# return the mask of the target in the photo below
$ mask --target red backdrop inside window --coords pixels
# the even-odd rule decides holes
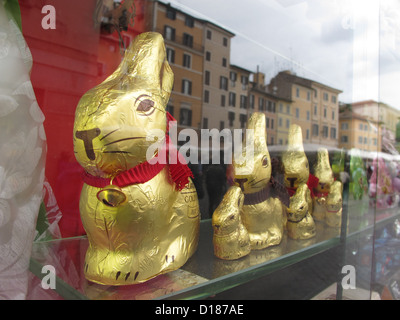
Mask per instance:
[[[63,237],[74,236],[84,234],[84,230],[81,224],[79,212],[79,200],[82,183],[81,175],[82,169],[76,161],[73,152],[73,140],[72,135],[75,109],[81,96],[88,90],[98,84],[114,71],[120,62],[122,57],[117,32],[110,35],[101,34],[99,27],[95,28],[93,17],[98,0],[57,0],[25,0],[20,2],[23,33],[33,56],[33,65],[31,78],[38,102],[46,117],[44,124],[47,137],[47,144],[46,177],[52,188],[62,214],[62,218],[59,224]],[[125,41],[129,42],[136,35],[145,30],[145,0],[135,0],[136,16],[134,22],[134,27],[129,27],[128,31],[122,33]],[[46,5],[52,5],[55,9],[56,29],[42,29],[42,20],[48,13],[42,13],[42,8]]]

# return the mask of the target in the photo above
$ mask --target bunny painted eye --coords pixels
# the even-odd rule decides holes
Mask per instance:
[[[141,112],[138,114],[148,116],[152,114],[155,110],[153,101],[149,99],[144,99],[146,100],[141,101],[138,106],[137,109],[137,111]]]
[[[264,167],[268,166],[268,160],[267,156],[264,156],[262,160],[262,166]]]
[[[232,215],[228,218],[231,220],[233,220],[235,218],[234,215]]]

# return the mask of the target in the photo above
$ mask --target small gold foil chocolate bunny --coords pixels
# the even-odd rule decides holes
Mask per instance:
[[[290,199],[290,205],[287,211],[287,228],[288,236],[293,239],[310,239],[316,235],[316,230],[314,221],[309,211],[308,202],[309,195],[310,191],[307,185],[304,183],[297,188],[296,192]]]
[[[337,180],[331,185],[329,194],[328,194],[326,202],[326,214],[325,221],[328,226],[332,227],[337,228],[341,227],[342,221],[342,197],[343,187],[342,182]]]
[[[299,185],[306,184],[310,186],[310,183],[314,183],[312,174],[310,175],[308,160],[304,151],[302,134],[302,130],[300,126],[296,124],[292,124],[289,129],[287,150],[282,154],[282,162],[284,174],[284,183],[291,196],[295,193]],[[313,204],[311,193],[307,197],[309,211],[312,212]]]
[[[248,122],[247,129],[253,132],[254,151],[252,155],[248,150],[244,150],[245,157],[245,161],[240,164],[234,161],[234,180],[236,185],[240,187],[244,194],[244,203],[242,213],[242,221],[249,234],[252,249],[261,249],[278,244],[282,241],[284,217],[283,206],[279,196],[275,196],[276,187],[271,182],[271,161],[267,146],[267,139],[265,118],[265,114],[254,112]]]
[[[224,196],[222,201],[214,212],[212,218],[212,224],[214,232],[213,238],[214,254],[219,258],[226,260],[231,260],[238,259],[249,254],[251,250],[249,234],[248,233],[242,222],[240,213],[243,206],[244,196],[240,188],[232,185]]]
[[[147,155],[149,147],[158,141],[158,145],[169,154],[178,152],[169,143],[169,138],[166,133],[169,116],[165,110],[173,84],[173,74],[167,62],[163,38],[160,34],[150,32],[138,35],[131,44],[117,70],[102,83],[85,93],[77,106],[74,127],[74,151],[77,160],[84,169],[84,183],[80,200],[80,208],[81,218],[89,240],[89,246],[86,254],[84,270],[87,279],[97,283],[109,285],[123,285],[143,282],[160,274],[180,268],[195,251],[197,246],[199,227],[199,208],[196,190],[190,179],[191,171],[182,163],[170,164],[161,161],[151,162],[156,157],[154,150]],[[163,135],[156,139],[147,139],[155,132]]]
[[[287,215],[287,225],[288,236],[295,239],[307,239],[312,238],[316,234],[314,221],[312,217],[313,203],[311,192],[312,186],[316,183],[316,178],[310,174],[308,160],[304,151],[301,127],[296,124],[292,124],[289,130],[287,150],[282,154],[282,162],[284,173],[284,183],[291,196],[290,201],[290,206],[286,209]]]
[[[328,149],[324,148],[319,148],[317,155],[317,161],[314,167],[314,174],[319,180],[317,185],[314,189],[314,201],[313,216],[315,220],[320,221],[325,221],[326,211],[326,203],[327,197],[330,191],[331,186],[334,181],[334,177],[333,172],[330,165]]]

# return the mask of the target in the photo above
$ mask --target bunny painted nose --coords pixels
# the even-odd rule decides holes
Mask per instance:
[[[238,186],[240,187],[243,192],[244,190],[244,183],[248,181],[248,179],[247,178],[237,179],[237,178],[233,180],[240,185]]]
[[[87,157],[91,160],[95,160],[95,155],[93,145],[93,139],[100,135],[101,131],[99,128],[94,128],[88,130],[76,131],[75,135],[77,139],[83,140],[86,153]]]
[[[321,187],[321,189],[325,189],[324,188],[326,184],[326,183],[319,182],[319,183]]]

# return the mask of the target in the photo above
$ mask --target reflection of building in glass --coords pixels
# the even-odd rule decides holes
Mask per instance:
[[[255,111],[254,96],[248,93],[249,89],[249,78],[251,74],[251,71],[245,69],[235,65],[230,65],[229,84],[229,90],[227,103],[228,111],[228,123],[227,127],[231,129],[244,128],[246,127],[247,120],[250,114],[248,113]]]
[[[205,50],[204,59],[203,88],[203,106],[202,115],[203,119],[202,128],[206,129],[211,128],[216,128],[220,130],[229,127],[228,106],[230,106],[229,88],[230,66],[230,41],[234,34],[210,22],[204,21],[204,42]]]
[[[292,116],[290,121],[301,126],[303,135],[303,142],[308,143],[337,147],[338,143],[338,119],[339,103],[338,96],[342,91],[315,81],[300,77],[288,71],[282,71],[272,78],[269,85],[269,90],[279,97],[292,101],[290,108]],[[286,110],[283,106],[281,110]],[[280,140],[285,141],[280,136]]]
[[[161,33],[164,37],[168,61],[174,73],[174,86],[171,95],[168,107],[168,111],[175,117],[178,123],[178,130],[184,128],[190,128],[199,129],[201,122],[203,87],[202,89],[204,49],[203,42],[204,22],[159,1],[155,1],[148,3],[148,12],[152,14],[151,18],[150,29],[157,32]]]
[[[290,126],[292,121],[291,104],[291,100],[283,99],[285,98],[278,97],[276,109],[277,115],[277,120],[276,137],[277,141],[276,141],[278,145],[288,145],[288,135]]]
[[[342,106],[339,115],[339,148],[344,148],[349,150],[355,148],[365,151],[371,151],[373,152],[380,151],[381,147],[381,142],[379,138],[380,134],[380,128],[377,121],[372,117],[367,117],[359,114],[352,111],[350,105]]]
[[[109,76],[120,63],[124,46],[128,46],[137,34],[147,31],[158,31],[164,36],[167,56],[175,76],[174,86],[168,109],[178,121],[178,130],[185,128],[231,129],[245,128],[247,120],[253,112],[260,111],[266,114],[268,138],[268,144],[287,144],[288,129],[293,122],[302,126],[304,142],[330,146],[342,146],[346,139],[351,140],[353,136],[344,137],[347,130],[338,125],[339,117],[338,104],[340,91],[317,82],[299,77],[287,71],[280,72],[266,86],[261,73],[248,71],[239,66],[230,64],[230,47],[234,34],[218,25],[193,16],[158,0],[134,0],[135,8],[134,25],[129,17],[130,12],[121,11],[117,5],[120,1],[90,0],[84,1],[72,0],[57,3],[57,28],[53,30],[43,30],[40,23],[43,16],[41,10],[45,1],[27,0],[20,2],[23,33],[33,56],[33,65],[31,79],[38,102],[46,118],[44,123],[47,139],[46,177],[52,187],[63,215],[60,225],[64,237],[83,233],[79,216],[79,195],[82,183],[80,167],[75,160],[71,135],[76,106],[81,96]],[[399,112],[382,103],[365,101],[353,104],[353,112],[357,112],[363,117],[371,116],[368,125],[376,125],[385,134],[377,138],[377,149],[384,150],[382,140],[389,143],[399,118]],[[362,136],[362,145],[359,136],[355,136],[354,144],[363,151],[367,146],[376,150],[374,136]],[[112,21],[121,22],[120,35]],[[124,1],[125,5],[133,1]]]
[[[253,76],[253,80],[251,84],[249,94],[251,97],[252,103],[252,107],[251,111],[263,112],[266,116],[267,142],[268,145],[276,144],[276,125],[277,121],[276,110],[277,97],[269,93],[267,86],[265,84],[265,75],[260,72],[256,72]]]
[[[375,100],[367,100],[353,103],[340,108],[346,111],[340,114],[340,127],[341,131],[340,134],[342,137],[339,143],[343,143],[342,140],[350,139],[348,132],[343,128],[347,126],[346,122],[352,121],[356,124],[352,125],[357,134],[353,134],[354,138],[351,143],[351,147],[358,148],[362,150],[373,151],[382,151],[390,153],[397,153],[395,150],[396,125],[400,116],[400,111],[386,104],[374,101]],[[342,146],[347,148],[347,144]]]

